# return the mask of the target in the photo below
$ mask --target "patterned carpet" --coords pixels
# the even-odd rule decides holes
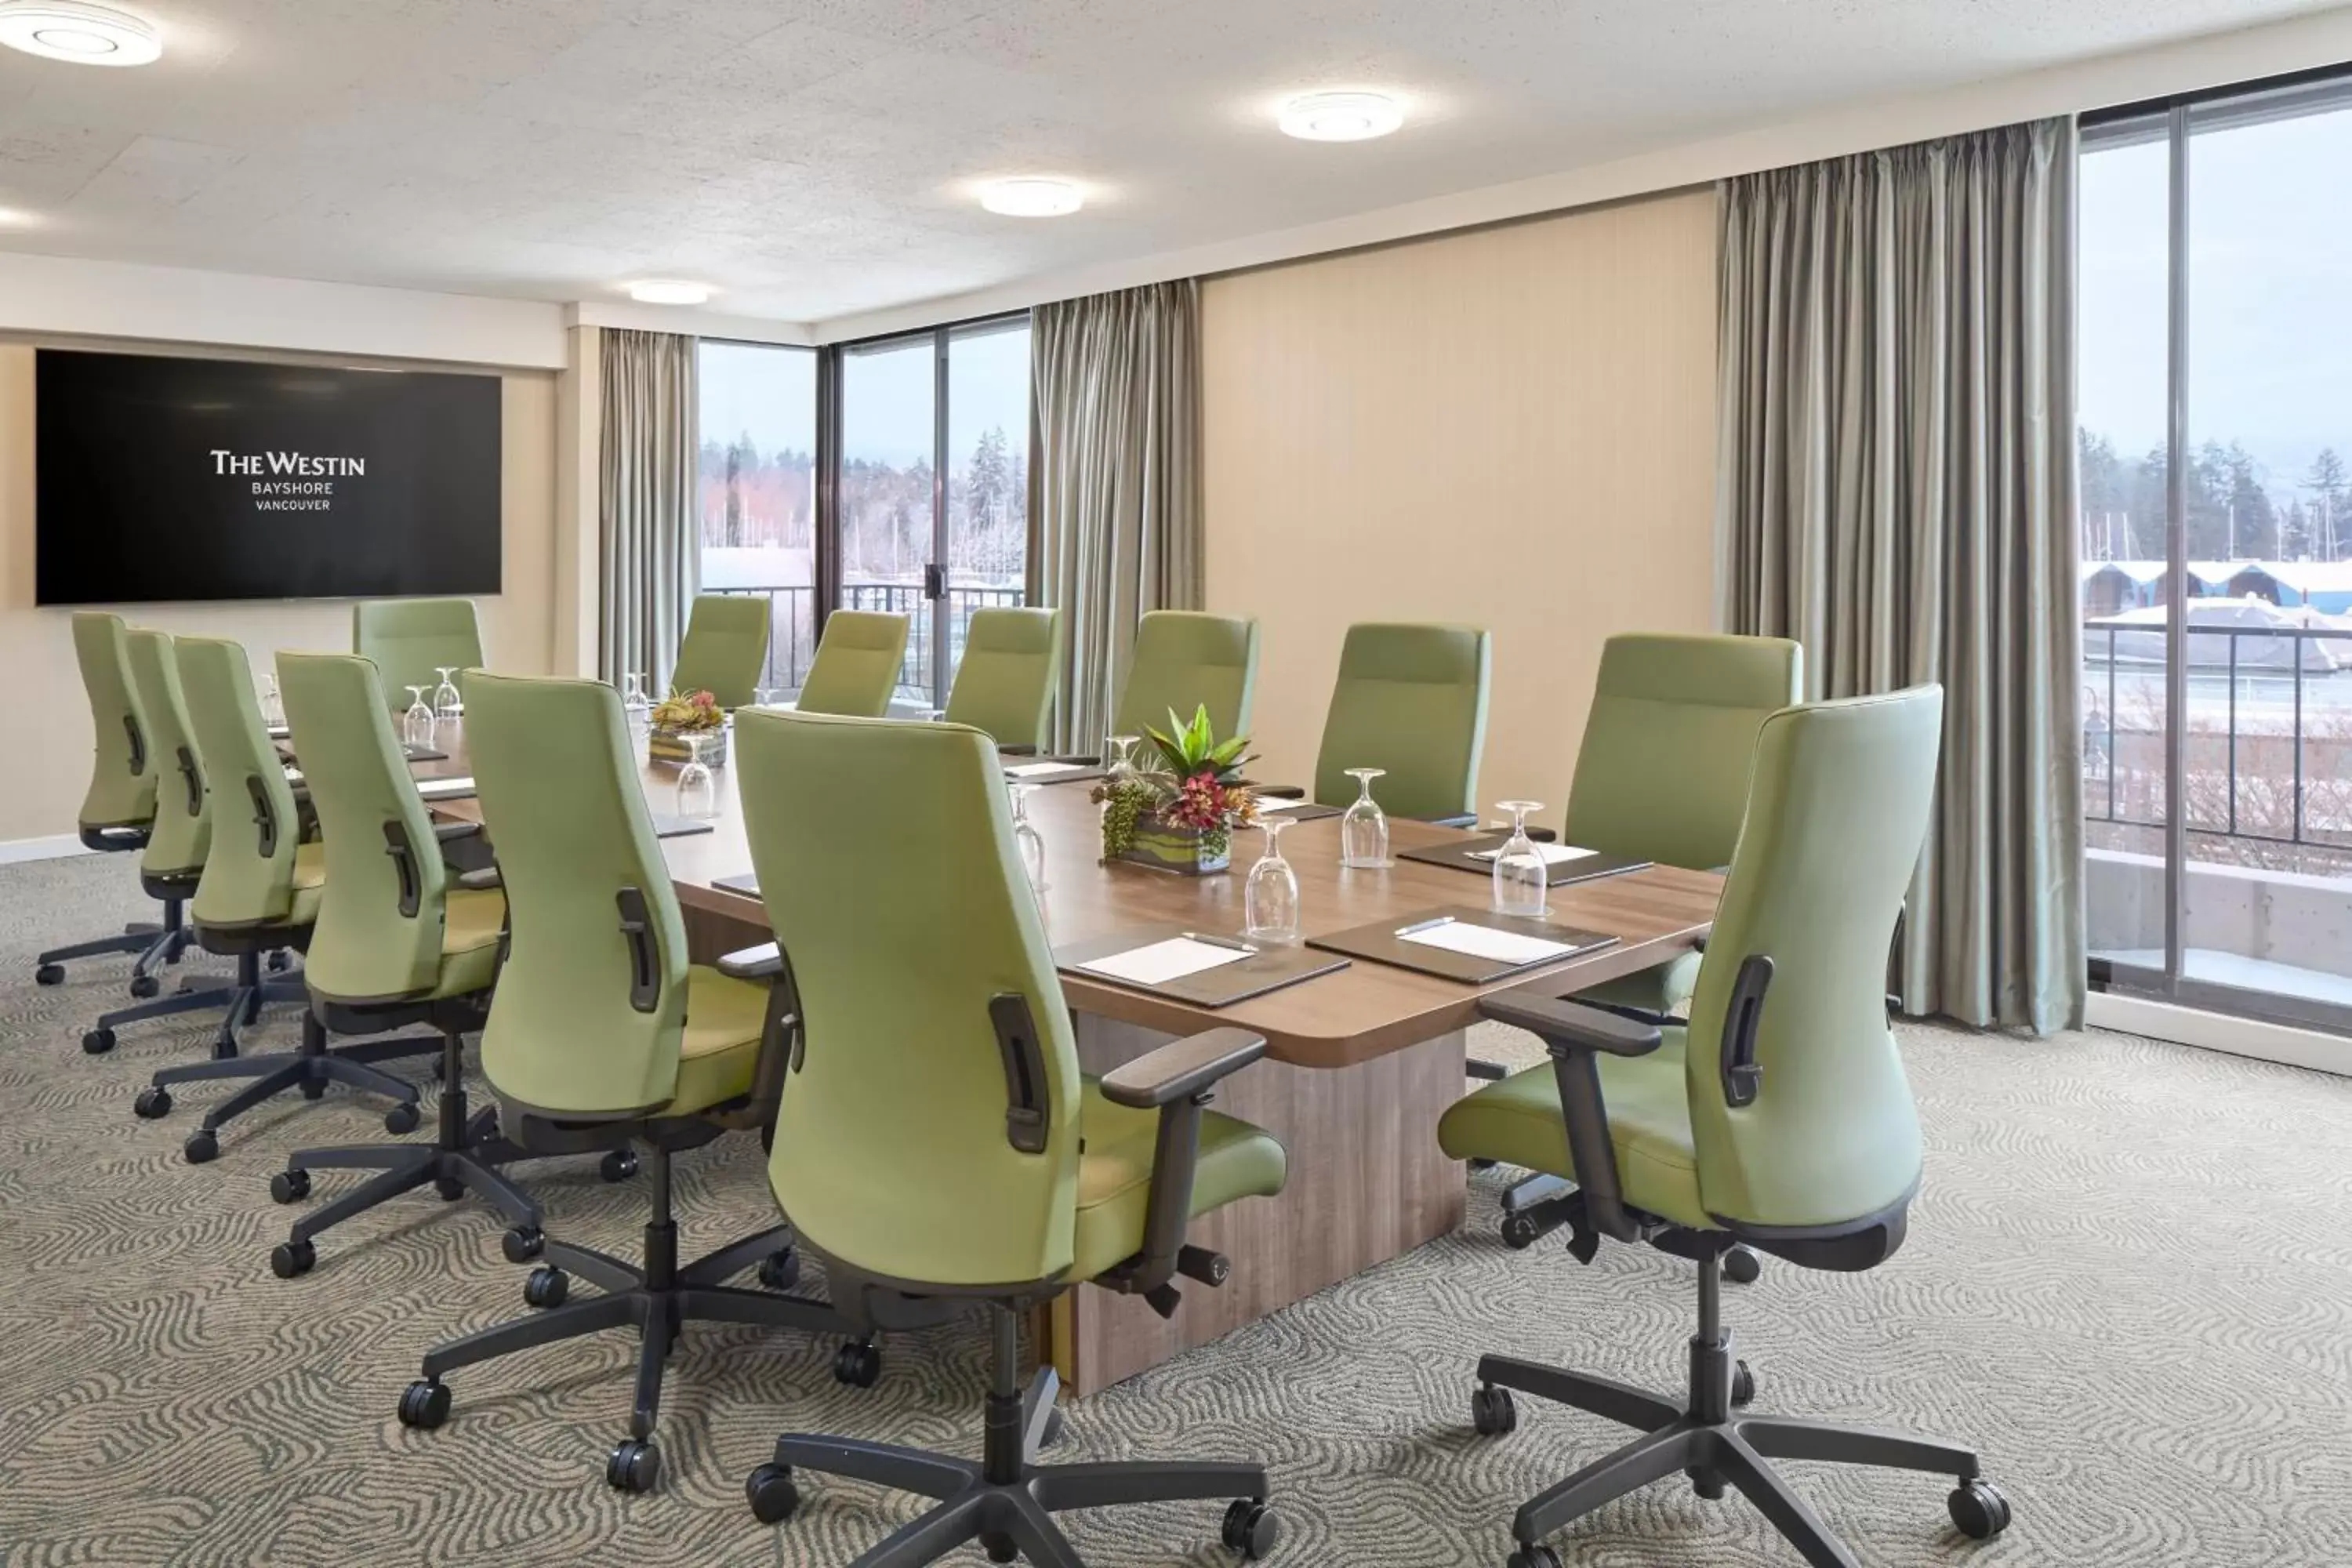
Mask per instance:
[[[600,1458],[625,1428],[634,1344],[619,1334],[473,1370],[454,1380],[457,1412],[439,1433],[404,1431],[393,1405],[428,1343],[519,1312],[521,1271],[503,1262],[486,1211],[411,1197],[330,1234],[314,1275],[280,1283],[264,1261],[287,1220],[263,1183],[293,1147],[383,1137],[377,1113],[341,1100],[284,1102],[234,1127],[216,1164],[188,1167],[178,1146],[211,1091],[194,1088],[164,1123],[135,1121],[129,1102],[149,1070],[203,1049],[206,1027],[133,1026],[111,1058],[83,1057],[79,1032],[121,993],[121,963],[89,963],[56,990],[30,983],[33,951],[145,912],[110,857],[0,868],[0,1252],[19,1275],[0,1300],[0,1564],[840,1564],[914,1510],[909,1499],[826,1482],[789,1526],[755,1523],[740,1484],[786,1426],[975,1449],[983,1363],[978,1333],[943,1330],[893,1340],[880,1386],[864,1394],[834,1384],[828,1342],[696,1326],[681,1345],[664,1407],[665,1490],[637,1499],[604,1488]],[[2192,1568],[2352,1563],[2352,1082],[2108,1035],[2036,1043],[1912,1026],[1904,1037],[1932,1149],[1906,1251],[1869,1276],[1810,1275],[1775,1260],[1728,1305],[1766,1408],[1936,1431],[1975,1441],[2019,1513],[2006,1537],[1979,1548],[1950,1531],[1937,1479],[1792,1465],[1799,1486],[1868,1563]],[[1490,1346],[1674,1387],[1692,1309],[1687,1265],[1622,1247],[1581,1269],[1555,1245],[1513,1255],[1494,1236],[1495,1173],[1479,1177],[1465,1231],[1073,1409],[1061,1458],[1262,1456],[1273,1465],[1286,1540],[1275,1560],[1306,1568],[1500,1568],[1515,1506],[1621,1436],[1594,1420],[1523,1401],[1519,1432],[1491,1443],[1469,1433],[1465,1403],[1475,1353]],[[1570,1563],[1606,1567],[1796,1563],[1748,1506],[1655,1487],[1559,1541]],[[1213,1509],[1172,1507],[1073,1517],[1072,1535],[1096,1564],[1222,1563]],[[678,1206],[693,1249],[768,1222],[756,1142],[740,1136],[680,1160]],[[642,1222],[638,1186],[606,1188],[585,1160],[538,1166],[551,1230],[626,1253]]]

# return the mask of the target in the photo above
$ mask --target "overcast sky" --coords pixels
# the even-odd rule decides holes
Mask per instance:
[[[730,442],[748,432],[761,451],[813,450],[814,426],[814,353],[712,342],[702,346],[701,432],[704,441]],[[933,445],[935,368],[932,341],[926,337],[908,346],[851,354],[845,363],[844,448],[847,459],[884,460],[901,467],[929,457]],[[1024,328],[959,334],[950,339],[949,374],[950,452],[961,463],[988,428],[1002,426],[1013,448],[1026,451],[1028,416],[1029,334]]]
[[[2193,135],[2190,143],[2190,426],[2192,440],[2240,440],[2267,470],[2267,488],[2284,500],[2326,445],[2352,461],[2352,110]],[[2163,442],[2167,375],[2165,271],[2167,147],[2160,142],[2084,154],[2080,194],[2080,414],[2087,429],[2108,435],[2126,456],[2143,453]]]

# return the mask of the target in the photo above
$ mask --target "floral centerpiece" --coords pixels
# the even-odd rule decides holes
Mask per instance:
[[[1122,859],[1195,876],[1223,870],[1230,864],[1231,829],[1255,818],[1255,795],[1240,777],[1248,741],[1241,736],[1217,742],[1204,704],[1187,725],[1171,710],[1169,733],[1146,726],[1146,753],[1096,788],[1092,798],[1101,804],[1104,859]]]
[[[695,754],[691,738],[701,737],[702,761],[716,767],[726,761],[726,716],[710,690],[688,692],[675,691],[651,710],[649,718],[648,757],[654,761],[683,763]]]

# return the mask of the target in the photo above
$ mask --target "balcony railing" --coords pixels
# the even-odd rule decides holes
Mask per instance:
[[[816,590],[805,584],[727,587],[709,591],[766,597],[770,605],[771,634],[768,657],[761,686],[796,691],[805,678],[817,637]],[[932,700],[934,645],[926,611],[932,607],[919,584],[865,581],[844,584],[841,608],[903,614],[909,617],[911,626],[907,655],[899,674],[897,691],[904,700],[927,706]],[[950,667],[960,661],[972,612],[981,608],[1021,605],[1025,593],[1020,586],[951,586],[940,605],[949,617]]]
[[[2186,627],[2189,692],[2184,809],[2189,832],[2242,841],[2250,852],[2272,846],[2273,856],[2314,849],[2310,869],[2332,870],[2352,848],[2352,629],[2287,626],[2197,626]],[[2128,828],[2162,828],[2166,822],[2166,626],[2093,619],[2084,627],[2085,819]]]

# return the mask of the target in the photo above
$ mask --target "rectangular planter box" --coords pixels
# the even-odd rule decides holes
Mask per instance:
[[[1230,866],[1230,833],[1224,847],[1213,855],[1205,848],[1203,834],[1200,830],[1171,826],[1147,816],[1136,826],[1133,846],[1119,858],[1173,873],[1196,876],[1223,872]]]
[[[692,753],[682,732],[656,728],[648,732],[647,756],[652,763],[680,765],[690,760]],[[701,732],[704,762],[713,768],[723,766],[728,761],[729,735],[724,726]]]

